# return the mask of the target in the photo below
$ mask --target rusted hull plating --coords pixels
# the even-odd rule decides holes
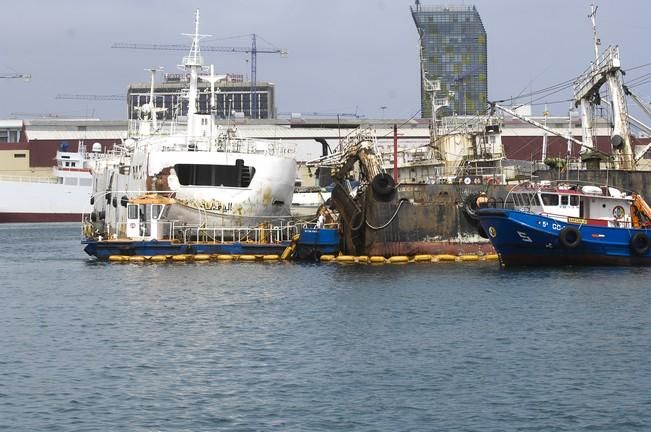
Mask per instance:
[[[393,256],[399,255],[436,254],[490,254],[495,253],[489,241],[480,235],[478,228],[478,221],[474,212],[477,208],[475,201],[478,194],[483,191],[487,193],[491,206],[502,206],[507,193],[507,186],[457,185],[438,185],[404,184],[399,186],[390,198],[378,198],[370,187],[354,200],[355,204],[338,194],[333,194],[336,208],[342,213],[341,223],[344,252],[349,254]],[[362,215],[354,215],[359,210]]]

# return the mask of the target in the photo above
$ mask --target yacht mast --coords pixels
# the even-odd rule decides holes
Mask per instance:
[[[199,41],[203,38],[209,35],[199,35],[199,10],[197,9],[195,13],[195,28],[193,34],[184,34],[182,35],[192,37],[192,44],[188,56],[183,57],[183,65],[186,71],[190,72],[190,78],[188,96],[188,131],[190,135],[194,134],[195,128],[195,116],[198,110],[198,77],[203,67],[203,59],[201,55]]]

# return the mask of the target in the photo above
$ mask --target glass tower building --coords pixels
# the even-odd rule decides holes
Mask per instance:
[[[417,1],[411,8],[411,13],[420,36],[421,58],[421,72],[429,81],[440,81],[440,90],[436,95],[437,99],[445,96],[454,91],[454,96],[450,101],[450,105],[442,114],[474,115],[487,112],[487,52],[486,33],[479,14],[474,6],[426,6]],[[421,78],[421,110],[423,119],[431,117],[431,96],[426,92]]]

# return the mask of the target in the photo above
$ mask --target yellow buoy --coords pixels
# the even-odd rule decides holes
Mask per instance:
[[[485,254],[485,259],[488,260],[498,260],[498,255],[496,254],[487,254],[486,256]]]
[[[421,255],[415,255],[414,258],[414,262],[431,262],[433,257],[432,256],[432,255],[427,254],[423,254]]]
[[[441,254],[436,257],[438,261],[448,261],[446,262],[456,261],[458,257],[454,255],[446,254]]]
[[[374,264],[382,264],[386,262],[386,259],[382,256],[371,256],[369,259],[370,262]]]
[[[268,261],[277,260],[280,258],[279,255],[275,254],[271,254],[269,255],[265,255],[261,258],[265,261]]]
[[[219,254],[221,255],[217,255],[216,259],[220,261],[230,261],[234,259],[234,257],[233,255],[223,254]]]
[[[464,255],[460,256],[460,258],[461,261],[477,261],[479,260],[479,256],[477,255]]]
[[[329,262],[334,260],[335,259],[334,255],[321,255],[320,258],[321,261],[325,262]]]
[[[285,248],[280,258],[283,260],[285,260],[289,258],[293,253],[295,249],[296,245],[295,244],[291,244]]]
[[[254,255],[240,255],[239,260],[242,261],[254,261],[256,260],[256,256]]]
[[[206,261],[211,259],[209,258],[211,258],[209,254],[197,254],[195,255],[194,256],[194,260],[197,261]]]
[[[357,262],[360,263],[364,263],[362,264],[368,263],[368,256],[358,256],[356,259]]]
[[[340,255],[336,257],[336,261],[339,262],[346,263],[355,262],[355,257],[350,255]]]
[[[408,263],[409,259],[407,256],[393,256],[388,258],[389,263],[402,263],[400,264]]]
[[[156,256],[152,256],[150,259],[151,262],[163,262],[167,260],[167,257],[164,255],[154,255]]]

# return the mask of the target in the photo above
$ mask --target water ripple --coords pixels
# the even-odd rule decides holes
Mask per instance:
[[[258,431],[263,430],[349,431],[446,430],[516,431],[651,430],[651,373],[648,343],[651,339],[649,269],[564,269],[503,271],[492,263],[392,267],[285,264],[214,263],[175,265],[113,265],[89,261],[82,253],[76,225],[0,225],[0,242],[15,246],[0,251],[0,271],[8,277],[0,293],[0,430]]]

